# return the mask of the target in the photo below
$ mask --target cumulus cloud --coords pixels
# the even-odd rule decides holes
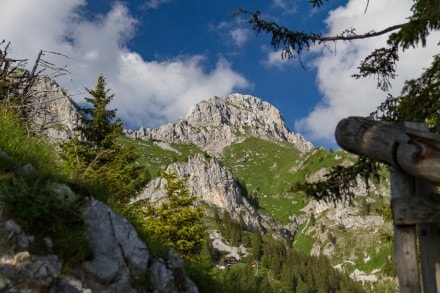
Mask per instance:
[[[67,65],[72,75],[57,78],[58,82],[73,94],[85,91],[84,87],[93,88],[100,73],[104,74],[110,87],[115,95],[112,106],[118,108],[118,114],[128,126],[135,127],[143,126],[155,127],[165,122],[172,122],[184,115],[194,103],[214,95],[222,96],[249,85],[246,79],[234,71],[226,60],[220,58],[213,70],[204,70],[207,61],[200,55],[174,58],[176,59],[161,62],[144,60],[139,54],[130,50],[126,45],[135,35],[137,21],[130,14],[126,6],[117,2],[105,15],[97,15],[90,19],[85,18],[82,12],[86,0],[19,0],[2,0],[2,8],[0,12],[0,37],[12,42],[10,55],[16,58],[35,58],[41,49],[58,52],[67,55],[70,60],[56,55],[46,54],[45,58],[60,66]]]
[[[121,68],[122,72],[115,81],[116,87],[122,89],[119,94],[124,97],[131,97],[129,104],[123,99],[116,100],[116,106],[136,124],[155,125],[176,120],[177,117],[182,117],[187,113],[190,106],[203,99],[215,95],[223,96],[231,92],[235,87],[248,87],[248,81],[230,69],[230,65],[226,60],[220,59],[213,70],[207,73],[202,70],[204,58],[198,55],[187,59],[179,59],[162,62],[144,62],[139,54],[131,52],[123,55]]]
[[[337,123],[343,118],[356,115],[365,116],[372,112],[384,99],[386,94],[376,88],[376,82],[372,79],[365,79],[355,80],[350,76],[356,72],[361,60],[376,48],[386,46],[386,36],[377,38],[357,41],[346,44],[341,42],[336,45],[331,52],[324,53],[316,59],[315,65],[317,69],[317,83],[322,94],[323,98],[308,115],[296,122],[296,129],[312,139],[328,142],[334,142],[334,131]],[[368,32],[372,30],[380,30],[394,24],[403,23],[410,14],[410,8],[414,1],[407,0],[370,1],[367,13],[365,13],[365,1],[350,0],[346,5],[331,12],[326,20],[329,35],[335,35],[350,27],[355,27],[357,33]],[[438,50],[437,43],[440,35],[436,33],[429,38],[427,48],[408,49],[401,55],[397,70],[398,77],[393,82],[392,94],[399,94],[405,80],[415,78],[431,63],[432,57]]]

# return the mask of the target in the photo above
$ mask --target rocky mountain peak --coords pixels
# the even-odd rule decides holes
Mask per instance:
[[[167,124],[155,129],[148,133],[143,129],[142,133],[138,132],[137,137],[147,136],[152,139],[170,142],[192,143],[199,146],[212,153],[221,153],[223,148],[248,136],[253,136],[265,139],[290,142],[296,145],[299,150],[303,152],[308,152],[313,147],[311,143],[306,141],[301,134],[293,133],[287,128],[284,120],[279,110],[270,104],[254,96],[238,94],[231,94],[223,98],[215,97],[199,102],[191,108],[186,118],[179,121],[173,124]]]

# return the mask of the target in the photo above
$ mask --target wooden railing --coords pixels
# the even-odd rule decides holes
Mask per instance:
[[[359,117],[350,117],[339,122],[335,134],[338,144],[346,150],[359,155],[366,156],[391,166],[391,205],[393,214],[394,234],[394,261],[401,292],[431,292],[440,293],[440,195],[436,194],[436,188],[440,183],[440,136],[429,132],[426,125],[418,123],[406,123],[405,127],[371,120]]]

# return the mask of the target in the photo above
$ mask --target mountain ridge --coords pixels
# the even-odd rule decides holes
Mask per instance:
[[[292,132],[287,128],[283,117],[279,110],[272,105],[254,96],[235,93],[226,96],[222,98],[218,97],[213,97],[209,99],[203,100],[191,107],[185,119],[181,119],[174,123],[169,123],[152,130],[143,128],[138,131],[126,130],[124,133],[132,137],[178,143],[184,143],[197,145],[209,153],[216,154],[220,154],[225,147],[242,140],[246,137],[252,136],[270,140],[283,141],[292,143],[302,152],[309,152],[313,147],[311,143],[305,140],[301,134]]]

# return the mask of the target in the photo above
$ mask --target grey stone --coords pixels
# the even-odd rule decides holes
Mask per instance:
[[[12,156],[11,158],[7,153],[0,149],[0,157],[1,157],[8,160],[12,160]]]
[[[135,230],[127,220],[117,215],[106,205],[92,198],[85,212],[86,237],[93,248],[94,258],[85,265],[87,273],[94,278],[94,281],[105,284],[116,283],[124,284],[128,282],[129,276],[146,271],[148,265],[149,255],[146,245],[139,239]]]
[[[162,259],[155,259],[151,265],[150,265],[149,269],[152,273],[154,277],[154,283],[156,291],[157,292],[161,293],[170,292],[175,292],[177,291],[174,284],[174,277],[172,271],[167,268],[166,265]]]
[[[297,223],[291,223],[285,226],[277,222],[269,215],[263,211],[258,211],[247,199],[244,195],[244,191],[239,185],[235,179],[233,174],[221,164],[219,160],[214,157],[207,159],[202,153],[189,158],[187,162],[181,162],[173,163],[168,166],[167,171],[174,171],[179,178],[187,178],[190,195],[197,197],[197,200],[226,211],[236,220],[242,219],[249,229],[253,229],[257,228],[263,231],[267,229],[274,231],[274,233],[284,237],[288,234],[295,234],[297,227]],[[166,179],[156,178],[148,183],[133,201],[134,202],[145,199],[160,205],[165,198],[166,188]]]
[[[17,224],[11,219],[9,220],[7,220],[4,224],[5,229],[8,234],[8,240],[9,240],[13,237],[20,234],[22,232],[21,227]]]
[[[32,101],[35,103],[30,108],[31,111],[29,115],[33,122],[32,128],[35,132],[44,134],[55,140],[65,140],[71,138],[75,133],[77,127],[81,122],[81,116],[79,108],[69,96],[64,89],[59,86],[53,79],[42,75],[37,78],[37,79],[31,87],[29,92],[33,97]]]
[[[29,163],[23,166],[19,169],[19,173],[24,174],[24,175],[32,173],[36,171],[35,167],[31,164]]]

